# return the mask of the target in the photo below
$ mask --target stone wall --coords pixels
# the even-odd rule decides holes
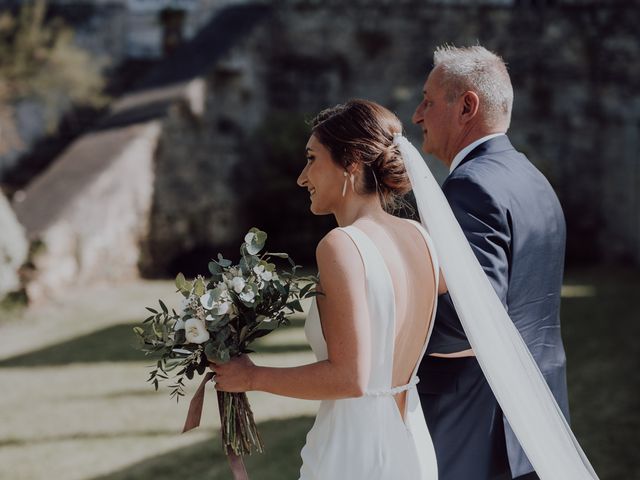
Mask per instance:
[[[22,287],[18,272],[19,269],[27,259],[28,249],[28,245],[24,230],[17,220],[9,203],[0,190],[0,297],[0,301],[9,293],[18,290]]]
[[[98,130],[84,136],[72,144],[54,164],[34,181],[14,203],[16,214],[26,230],[29,240],[41,246],[31,259],[34,269],[26,288],[29,299],[33,301],[53,296],[73,284],[108,280],[113,281],[138,276],[139,244],[148,233],[148,222],[153,186],[153,158],[161,128],[158,122],[153,121],[134,125]]]
[[[515,103],[510,138],[548,177],[559,194],[566,213],[569,232],[569,259],[577,261],[640,261],[640,161],[639,157],[640,131],[640,45],[635,28],[640,20],[640,9],[625,3],[601,4],[582,2],[511,7],[495,5],[437,5],[415,0],[367,2],[367,7],[354,3],[292,0],[279,2],[274,14],[244,45],[255,75],[250,101],[257,112],[288,111],[310,116],[320,109],[352,97],[375,99],[394,110],[405,123],[406,132],[416,143],[420,141],[418,129],[410,125],[410,117],[420,97],[422,84],[431,66],[431,51],[440,44],[468,45],[478,42],[501,54],[508,62],[515,90]],[[427,159],[441,179],[445,170],[433,159]]]
[[[245,229],[255,225],[270,232],[270,248],[287,251],[307,266],[312,265],[315,243],[333,223],[331,217],[318,218],[308,213],[308,195],[294,183],[304,164],[304,147],[308,134],[307,121],[321,109],[354,97],[371,98],[393,109],[404,122],[407,136],[419,145],[421,131],[410,124],[435,47],[444,43],[463,45],[479,42],[502,55],[509,64],[516,94],[510,138],[551,180],[565,208],[569,230],[569,258],[578,261],[622,261],[640,264],[640,137],[640,61],[636,34],[637,10],[619,7],[570,6],[566,7],[443,6],[408,0],[394,4],[381,0],[363,8],[341,2],[279,1],[268,16],[258,15],[251,27],[228,42],[230,47],[218,48],[239,25],[216,26],[213,43],[194,48],[195,74],[171,85],[177,67],[165,64],[166,85],[139,90],[117,102],[109,119],[96,131],[78,140],[47,172],[27,189],[25,198],[14,206],[31,239],[44,241],[46,252],[35,262],[40,274],[32,289],[34,295],[67,282],[141,273],[152,276],[182,271],[192,275],[219,251],[235,258]],[[447,171],[434,158],[426,158],[438,178],[443,179]],[[235,13],[245,20],[251,11]]]
[[[154,165],[155,182],[149,234],[142,243],[143,250],[139,265],[143,274],[153,276],[182,271],[193,275],[190,257],[195,254],[194,262],[205,268],[208,260],[220,251],[227,253],[237,246],[244,226],[239,211],[239,186],[234,173],[242,162],[240,154],[243,137],[240,125],[243,117],[248,114],[239,103],[243,91],[233,73],[213,75],[208,81],[203,78],[193,80],[192,89],[200,104],[187,106],[186,101],[173,104],[163,122],[163,130]]]

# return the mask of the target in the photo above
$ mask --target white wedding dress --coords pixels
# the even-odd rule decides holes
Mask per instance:
[[[415,385],[418,381],[416,374],[433,328],[436,307],[434,304],[430,327],[421,353],[408,385],[392,388],[395,330],[395,303],[394,288],[389,271],[380,252],[367,235],[353,225],[341,229],[349,235],[357,247],[364,262],[371,327],[371,374],[366,392],[362,397],[322,401],[314,424],[307,436],[306,443],[301,452],[303,463],[300,472],[300,480],[437,480],[437,468],[435,452],[423,414]],[[305,324],[305,333],[315,355],[319,361],[328,359],[327,347],[323,334],[315,298]],[[437,298],[438,262],[430,237],[420,224],[411,222],[424,236],[433,263],[436,282],[434,298]],[[393,395],[407,390],[404,421]]]

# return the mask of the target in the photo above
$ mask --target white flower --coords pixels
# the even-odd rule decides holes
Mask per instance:
[[[256,235],[252,232],[250,232],[245,235],[244,240],[247,244],[251,244]]]
[[[248,290],[248,291],[240,293],[239,298],[243,301],[248,303],[252,303],[255,297],[255,292],[254,294],[253,290]]]
[[[186,342],[191,343],[200,344],[205,342],[210,339],[210,335],[206,328],[204,324],[201,320],[194,318],[190,318],[185,321],[185,330]]]
[[[210,310],[212,314],[218,316],[227,314],[232,306],[232,302],[225,284],[219,283],[215,289],[207,291],[199,300],[205,309]]]
[[[229,312],[231,306],[231,302],[227,301],[226,301],[216,305],[213,310],[214,314],[219,315],[224,315]]]
[[[271,281],[273,278],[275,274],[273,272],[266,270],[265,269],[264,265],[258,265],[253,268],[254,273],[262,280],[265,281]]]
[[[232,287],[236,293],[240,294],[243,290],[246,284],[244,278],[236,276],[231,281]]]
[[[183,319],[181,318],[179,318],[174,325],[174,331],[177,331],[185,328],[185,323]]]

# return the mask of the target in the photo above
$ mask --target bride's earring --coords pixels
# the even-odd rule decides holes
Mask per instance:
[[[352,172],[350,175],[350,179],[353,192],[355,193],[355,176]]]
[[[348,174],[346,170],[345,172],[344,170],[343,175],[345,177],[342,191],[342,195],[343,197],[346,195],[347,179]]]

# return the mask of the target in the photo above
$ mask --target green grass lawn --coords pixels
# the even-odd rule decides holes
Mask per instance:
[[[571,422],[575,433],[601,479],[606,480],[623,480],[640,479],[640,457],[637,452],[640,433],[640,273],[629,271],[614,271],[590,270],[569,273],[566,277],[562,308],[563,336],[567,353]]]
[[[227,462],[222,452],[220,435],[216,434],[204,441],[172,451],[169,455],[160,455],[143,461],[114,473],[94,478],[93,480],[136,480],[140,479],[173,480],[177,478],[187,480],[205,479],[220,480],[231,478]],[[313,416],[302,416],[281,420],[270,420],[259,424],[259,428],[267,449],[264,454],[255,454],[245,458],[245,464],[251,477],[258,479],[296,479],[301,465],[299,452],[306,434],[313,424]]]
[[[177,403],[168,399],[168,388],[156,393],[146,381],[150,361],[133,348],[136,342],[131,329],[143,306],[173,295],[172,282],[142,282],[132,285],[95,289],[63,300],[53,305],[31,309],[10,319],[6,312],[0,323],[0,386],[0,480],[98,480],[231,479],[226,460],[221,452],[215,396],[208,393],[201,428],[180,436],[188,402]],[[636,452],[640,427],[640,308],[640,274],[629,271],[584,270],[567,273],[562,306],[563,332],[567,353],[572,422],[574,431],[602,480],[627,480],[640,478],[640,461]],[[300,464],[299,454],[318,404],[253,392],[249,396],[266,445],[266,453],[245,459],[251,477],[258,480],[296,479]],[[254,357],[257,363],[269,365],[296,365],[314,360],[304,340],[302,318],[296,318],[291,326],[262,339]],[[188,396],[195,390],[195,385],[189,385]]]

